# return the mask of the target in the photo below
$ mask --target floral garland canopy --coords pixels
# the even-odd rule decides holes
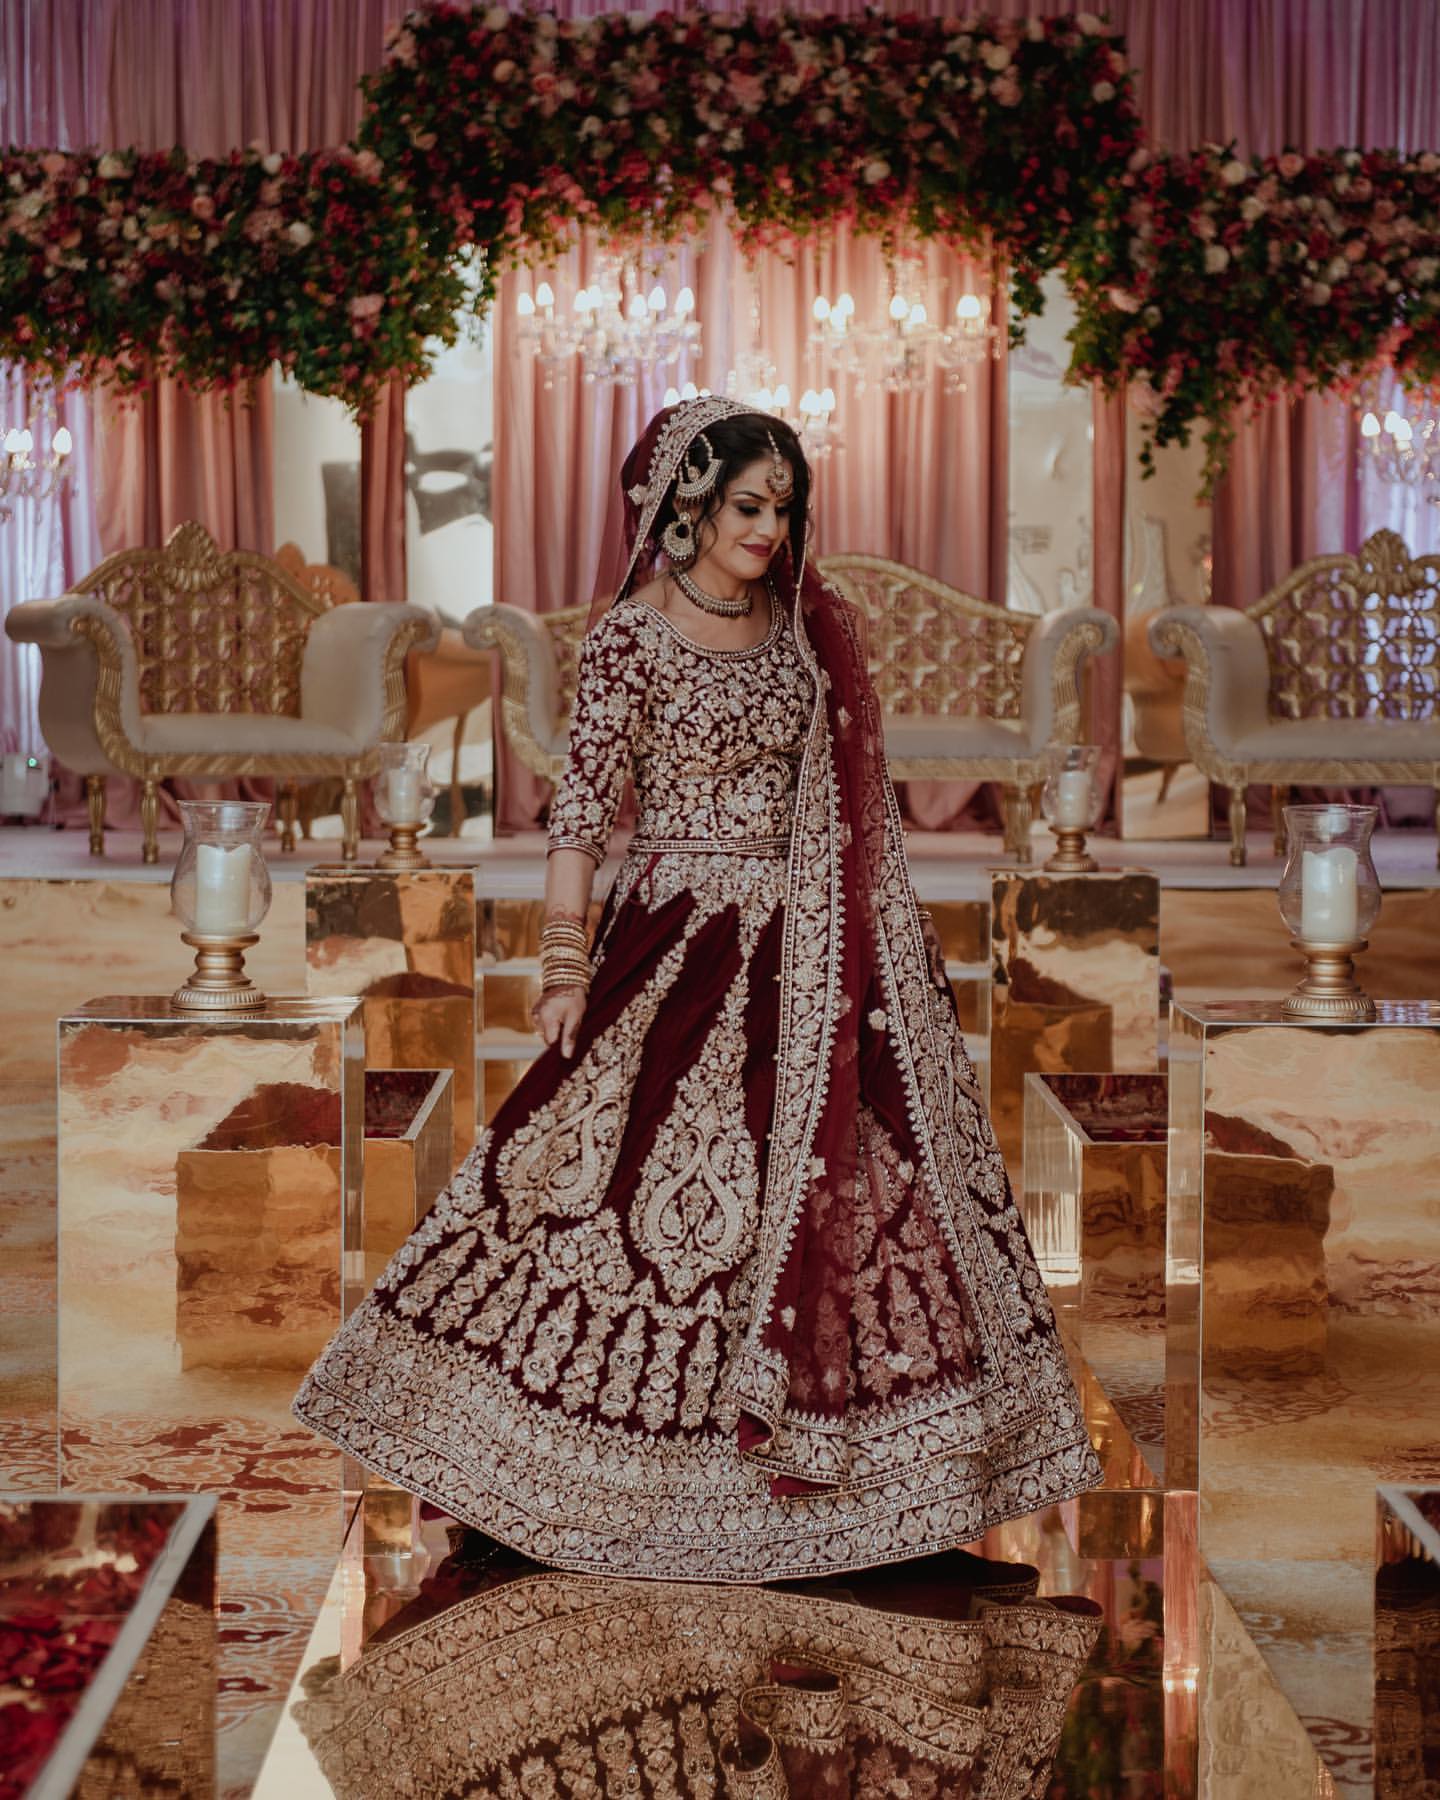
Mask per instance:
[[[248,150],[206,162],[170,152],[7,150],[0,154],[0,356],[58,380],[134,384],[168,373],[198,388],[241,384],[279,363],[305,388],[366,408],[389,375],[424,378],[436,343],[452,341],[463,305],[486,306],[504,269],[547,261],[584,225],[621,245],[682,239],[719,207],[748,249],[780,252],[844,223],[863,232],[992,248],[1008,270],[1015,319],[1040,310],[1042,278],[1061,271],[1078,308],[1070,378],[1132,388],[1153,443],[1184,442],[1201,425],[1214,477],[1238,411],[1280,394],[1347,386],[1388,363],[1411,385],[1440,381],[1440,156],[1352,150],[1245,161],[1216,145],[1164,157],[1146,149],[1122,41],[1094,14],[1019,20],[620,12],[582,20],[435,1],[411,13],[392,35],[385,67],[363,81],[365,109],[356,145],[299,156]]]

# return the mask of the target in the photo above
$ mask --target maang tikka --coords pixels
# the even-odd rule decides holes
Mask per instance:
[[[775,501],[782,504],[791,500],[794,492],[794,471],[789,461],[782,454],[772,434],[766,433],[771,456],[771,466],[766,478],[766,484]]]
[[[715,490],[722,468],[722,462],[703,433],[698,433],[688,448],[674,487],[674,517],[665,527],[661,537],[661,547],[672,567],[685,567],[695,560],[698,548],[696,539],[695,522],[703,502]],[[704,469],[698,469],[691,459],[696,445],[703,446],[707,460]]]

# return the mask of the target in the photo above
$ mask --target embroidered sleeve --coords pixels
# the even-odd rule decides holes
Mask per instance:
[[[576,698],[571,722],[566,764],[550,809],[547,849],[572,848],[582,850],[598,863],[603,863],[626,776],[630,769],[632,747],[643,719],[645,697],[649,682],[649,659],[631,608],[615,607],[583,641],[579,659]]]

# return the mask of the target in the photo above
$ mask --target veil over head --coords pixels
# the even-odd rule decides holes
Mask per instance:
[[[686,455],[698,435],[722,419],[767,416],[760,409],[726,397],[705,395],[668,406],[656,413],[625,458],[619,479],[623,513],[623,567],[617,582],[599,582],[587,615],[587,631],[593,629],[610,605],[642,583],[652,571],[656,552],[654,529],[664,501],[673,488]],[[797,554],[793,532],[787,560],[794,575],[793,592],[803,575],[804,552]],[[804,541],[803,522],[799,540]]]

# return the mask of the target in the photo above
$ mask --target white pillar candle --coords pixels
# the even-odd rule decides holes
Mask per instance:
[[[245,934],[249,930],[251,849],[245,844],[230,847],[201,843],[197,845],[194,931],[203,935],[231,936]]]
[[[1066,829],[1085,829],[1089,824],[1091,809],[1092,787],[1091,776],[1086,770],[1063,770],[1057,777],[1053,824]]]
[[[387,798],[392,822],[406,825],[419,823],[421,806],[421,778],[419,770],[411,768],[395,768],[388,772]]]
[[[1358,937],[1357,853],[1349,846],[1337,845],[1327,849],[1304,852],[1302,861],[1301,918],[1300,938],[1306,942],[1321,943],[1354,942]]]

